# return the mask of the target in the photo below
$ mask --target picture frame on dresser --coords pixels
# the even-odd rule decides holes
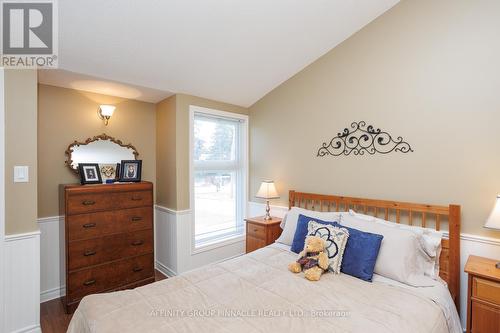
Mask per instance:
[[[78,165],[81,185],[92,184],[101,184],[102,182],[101,174],[99,166],[99,164],[95,163],[80,163]]]
[[[122,160],[120,164],[119,179],[120,182],[140,182],[141,180],[142,164],[142,160]]]

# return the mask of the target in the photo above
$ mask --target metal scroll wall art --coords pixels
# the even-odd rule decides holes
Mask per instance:
[[[342,133],[337,133],[339,134],[328,142],[324,142],[317,152],[317,157],[329,156],[352,155],[364,155],[365,152],[371,155],[378,154],[387,154],[393,152],[401,152],[403,153],[414,152],[409,143],[405,142],[401,136],[395,139],[388,133],[378,128],[376,130],[372,125],[368,125],[363,121],[351,123],[351,129],[345,128]]]

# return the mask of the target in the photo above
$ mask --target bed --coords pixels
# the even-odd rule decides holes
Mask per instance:
[[[418,224],[438,230],[447,226],[448,238],[442,240],[439,274],[444,282],[437,281],[431,286],[423,288],[412,287],[375,274],[372,282],[367,282],[345,274],[324,274],[319,282],[311,282],[286,270],[288,264],[298,257],[288,246],[276,243],[251,253],[229,260],[197,269],[169,279],[131,290],[87,296],[82,300],[71,321],[68,332],[72,333],[95,332],[189,332],[202,331],[225,332],[302,332],[306,331],[327,332],[462,332],[457,312],[459,299],[459,251],[460,205],[440,206],[316,194],[290,191],[290,208],[299,206],[310,210],[331,211],[345,211],[353,209],[390,220],[393,216],[396,223]]]

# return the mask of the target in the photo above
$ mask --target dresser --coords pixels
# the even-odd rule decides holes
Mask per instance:
[[[153,185],[149,182],[88,185],[60,185],[60,213],[65,217],[65,247],[66,259],[65,264],[66,294],[64,301],[67,314],[73,312],[82,298],[90,294],[132,288],[149,283],[154,282],[154,245],[153,222]]]
[[[245,219],[246,223],[246,253],[248,253],[271,244],[281,235],[281,231],[280,224],[282,219],[273,216],[271,220],[264,220],[264,216],[259,217],[249,218]]]
[[[469,256],[465,269],[468,274],[468,288],[467,311],[467,332],[480,333],[500,333],[500,269],[494,267],[497,261],[490,259],[477,256]]]

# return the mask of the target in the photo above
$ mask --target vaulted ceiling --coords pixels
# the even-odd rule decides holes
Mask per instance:
[[[47,70],[42,73],[40,81],[55,85],[72,87],[74,81],[89,81],[102,82],[94,87],[92,82],[87,82],[86,90],[98,92],[106,87],[106,83],[128,85],[140,92],[135,98],[155,102],[173,93],[185,93],[243,106],[250,106],[273,89],[327,52],[397,3],[399,0],[162,0],[59,0],[59,70]]]

